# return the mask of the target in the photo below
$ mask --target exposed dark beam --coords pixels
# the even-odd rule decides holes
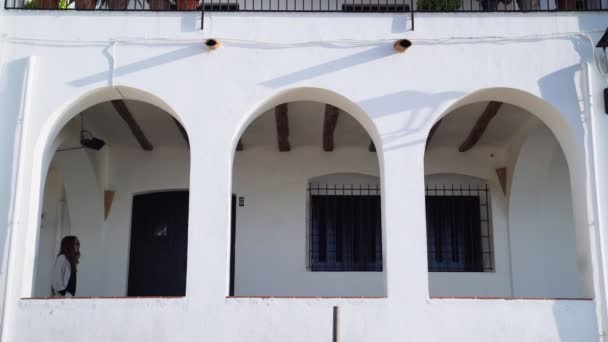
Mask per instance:
[[[334,150],[334,134],[337,124],[339,114],[339,110],[338,108],[328,104],[326,104],[325,108],[325,112],[323,134],[323,151],[330,152]]]
[[[277,133],[278,145],[279,151],[283,152],[290,151],[289,134],[288,109],[287,103],[276,106],[275,109],[275,114]]]
[[[485,131],[488,126],[490,122],[498,112],[498,111],[502,105],[502,102],[490,101],[481,115],[477,120],[474,126],[468,136],[459,148],[459,152],[464,152],[472,148],[479,140]]]
[[[242,138],[241,140],[240,138],[237,144],[236,150],[238,151],[242,151],[244,150],[244,146],[242,142]]]
[[[188,134],[182,125],[177,119],[173,118],[173,120],[177,127],[179,131],[187,146],[190,147]]]
[[[143,131],[130,112],[123,100],[112,100],[111,102],[116,111],[126,123],[140,145],[144,150],[149,151],[154,150],[152,145],[143,132]]]
[[[369,146],[368,148],[369,152],[376,152],[376,148],[374,143],[375,142],[371,141]]]
[[[443,119],[440,119],[434,124],[430,130],[427,138],[426,145],[427,146],[429,145],[433,137],[441,123]]]

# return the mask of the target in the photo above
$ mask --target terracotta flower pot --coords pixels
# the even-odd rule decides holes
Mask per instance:
[[[38,0],[38,4],[37,8],[44,9],[58,9],[59,5],[59,0]]]
[[[76,0],[75,3],[75,5],[76,9],[81,10],[91,10],[95,9],[96,5],[96,0]]]
[[[108,8],[108,9],[113,10],[123,10],[127,9],[129,2],[129,0],[106,0]]]
[[[150,10],[169,10],[170,8],[170,4],[169,0],[148,0]]]
[[[557,6],[558,10],[576,10],[576,1],[574,0],[558,0],[557,2]]]
[[[177,0],[177,9],[180,10],[196,10],[198,6],[199,2],[198,0]]]

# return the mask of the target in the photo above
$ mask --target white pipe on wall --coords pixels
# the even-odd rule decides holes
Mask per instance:
[[[588,198],[588,227],[590,235],[592,262],[593,266],[596,309],[600,341],[608,341],[608,334],[606,330],[608,326],[608,305],[606,301],[606,284],[607,280],[606,275],[606,241],[604,235],[604,227],[602,216],[598,215],[602,200],[601,182],[599,178],[602,173],[602,168],[598,165],[604,156],[598,155],[598,147],[602,143],[598,137],[599,133],[600,118],[597,116],[602,114],[595,111],[594,93],[601,94],[601,91],[595,93],[594,80],[595,71],[591,63],[586,63],[584,70],[587,92],[586,96],[588,110],[583,113],[582,122],[585,132],[585,143],[588,156],[587,160]]]

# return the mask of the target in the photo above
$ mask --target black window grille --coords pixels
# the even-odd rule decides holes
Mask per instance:
[[[359,0],[252,0],[179,0],[182,5],[178,7],[178,0],[102,0],[78,1],[42,0],[4,0],[4,9],[51,10],[121,11],[183,11],[228,12],[236,11],[245,12],[329,12],[333,13],[342,12],[346,13],[353,12],[369,13],[378,12],[387,12],[410,13],[412,20],[414,12],[512,12],[523,13],[569,11],[600,11],[604,12],[608,10],[603,0],[464,0],[460,1],[448,0],[371,0],[367,1]]]
[[[310,184],[308,189],[309,193],[310,227],[310,270],[315,271],[382,271],[382,253],[380,188],[376,186],[324,186]]]
[[[487,185],[431,186],[426,185],[426,208],[428,267],[429,272],[493,272],[493,252],[490,222],[490,217]]]

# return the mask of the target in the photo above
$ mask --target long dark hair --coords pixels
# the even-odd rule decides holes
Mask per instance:
[[[80,256],[80,251],[76,252],[75,246],[74,248],[75,242],[79,239],[75,236],[67,236],[62,239],[61,243],[59,255],[63,254],[68,260],[72,264],[78,264]]]

